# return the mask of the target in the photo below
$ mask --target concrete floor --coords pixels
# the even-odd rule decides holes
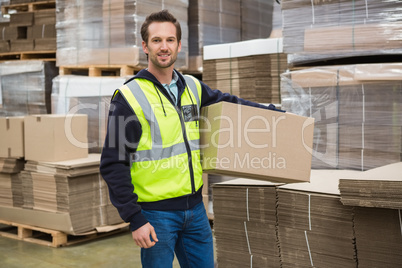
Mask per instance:
[[[140,248],[133,242],[130,231],[92,240],[88,242],[62,247],[54,248],[5,237],[0,237],[0,268],[60,268],[64,267],[85,268],[123,268],[130,267],[134,268],[141,267],[140,256]],[[175,258],[173,268],[180,267],[177,260]]]

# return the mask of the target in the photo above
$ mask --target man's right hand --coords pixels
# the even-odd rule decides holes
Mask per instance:
[[[149,248],[155,245],[158,240],[154,228],[150,223],[146,223],[146,224],[142,226],[136,230],[132,232],[132,236],[137,245],[142,248]],[[151,241],[150,237],[152,237],[153,241]]]

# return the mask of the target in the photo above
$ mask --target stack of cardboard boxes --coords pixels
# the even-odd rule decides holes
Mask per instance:
[[[100,154],[88,154],[88,120],[87,115],[82,114],[68,115],[53,115],[30,115],[22,117],[7,117],[0,121],[1,125],[0,129],[2,137],[13,137],[0,144],[0,152],[2,152],[3,168],[15,158],[14,165],[20,164],[19,173],[15,172],[16,180],[11,180],[10,176],[0,176],[1,183],[5,185],[0,197],[8,197],[8,203],[2,202],[1,211],[1,219],[13,222],[57,230],[70,234],[78,234],[94,230],[101,226],[122,223],[117,211],[109,202],[107,187],[99,173]]]
[[[34,9],[27,6],[16,6],[15,9],[5,9],[9,16],[9,22],[2,22],[0,26],[3,34],[0,44],[0,53],[11,52],[22,52],[41,51],[56,52],[56,16],[55,1],[47,1],[46,5],[39,5]],[[30,1],[23,1],[24,4]],[[12,3],[16,5],[20,3]]]

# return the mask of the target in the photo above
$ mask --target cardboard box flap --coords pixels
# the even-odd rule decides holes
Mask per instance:
[[[326,170],[328,169],[319,170],[313,169],[311,171],[310,182],[301,183],[293,184],[288,184],[278,187],[284,189],[302,191],[318,193],[327,194],[339,195],[340,193],[338,187],[339,181],[342,177],[347,176],[352,176],[363,173],[361,171],[351,170]]]

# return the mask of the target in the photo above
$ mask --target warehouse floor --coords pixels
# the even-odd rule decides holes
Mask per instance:
[[[39,268],[56,268],[67,267],[100,268],[141,267],[140,258],[140,248],[136,246],[131,237],[131,235],[128,231],[101,238],[98,238],[88,242],[62,247],[54,248],[5,237],[0,237],[0,267],[5,268],[28,268],[32,267]],[[177,260],[175,258],[173,268],[180,267]]]

